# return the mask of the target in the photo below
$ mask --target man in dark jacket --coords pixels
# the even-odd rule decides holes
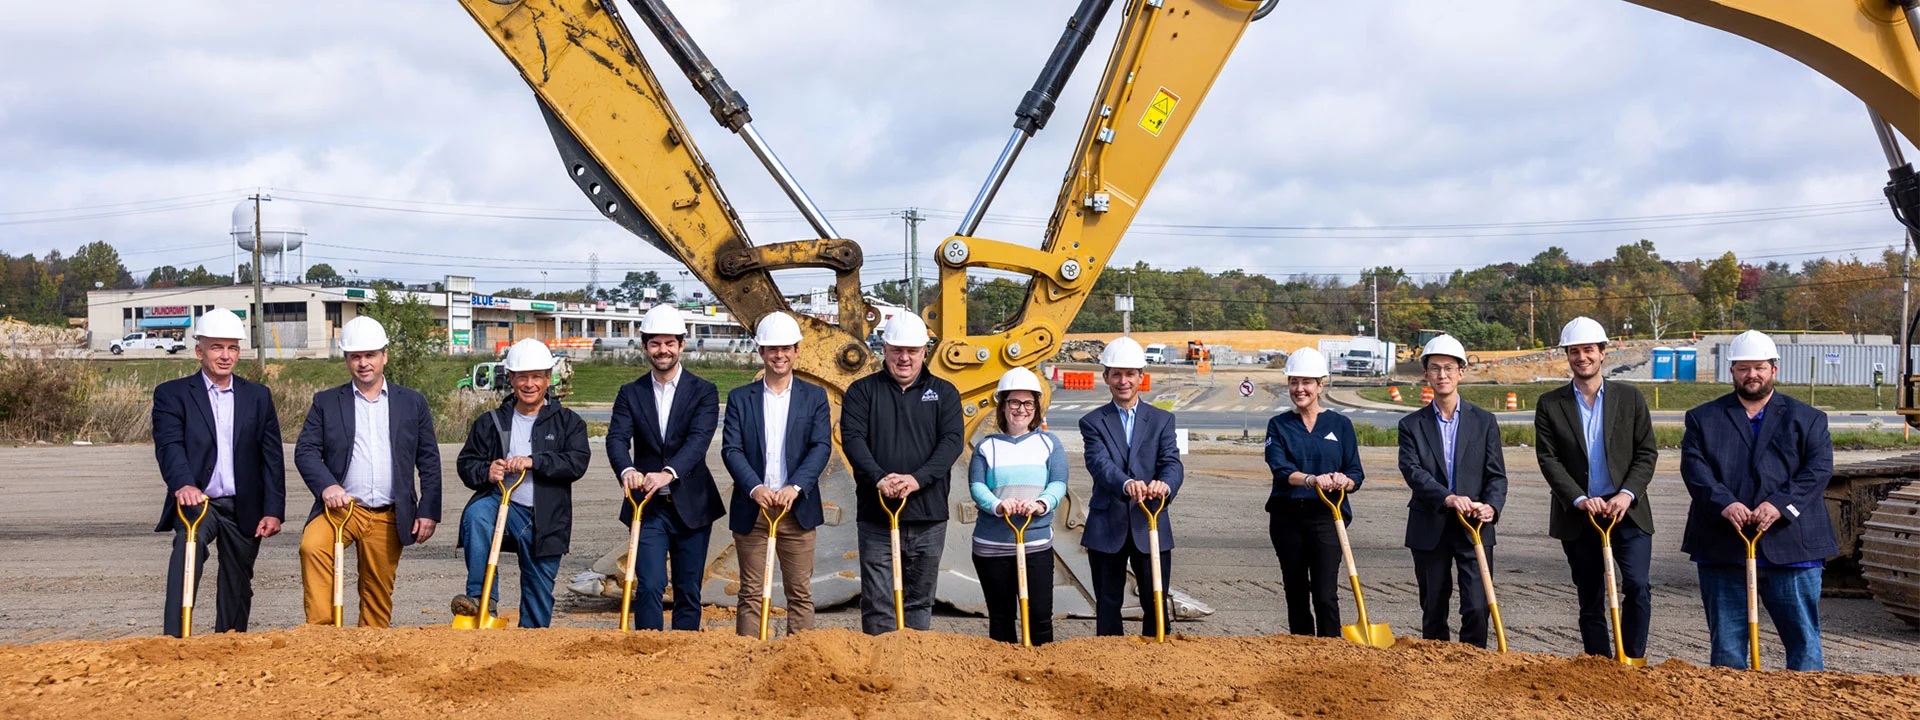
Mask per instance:
[[[701,622],[701,592],[712,524],[726,512],[705,457],[718,426],[718,391],[714,384],[687,371],[679,362],[687,328],[676,307],[665,303],[647,311],[640,328],[652,372],[619,388],[605,442],[609,461],[625,491],[637,499],[651,495],[644,512],[637,556],[633,559],[637,586],[631,608],[636,629],[662,629],[662,603],[669,580],[674,591],[673,630],[699,630]],[[633,523],[632,508],[623,502],[619,515],[622,523]]]
[[[1448,334],[1430,340],[1420,356],[1425,376],[1434,394],[1432,403],[1405,416],[1398,424],[1399,468],[1411,492],[1405,544],[1412,552],[1422,613],[1423,639],[1449,640],[1448,613],[1456,571],[1460,590],[1461,642],[1486,648],[1488,633],[1489,603],[1470,538],[1459,517],[1486,523],[1481,533],[1489,565],[1495,538],[1494,522],[1504,503],[1507,482],[1498,423],[1492,413],[1467,403],[1457,391],[1466,363],[1464,346]]]
[[[511,347],[504,361],[513,394],[500,406],[475,420],[456,462],[461,481],[475,492],[461,514],[460,537],[468,572],[465,593],[452,601],[454,614],[476,616],[500,503],[510,503],[501,550],[518,555],[521,588],[519,628],[541,628],[550,626],[555,579],[562,556],[568,552],[571,526],[571,485],[585,474],[591,455],[584,421],[574,412],[546,399],[554,358],[542,342],[525,338]],[[489,607],[498,607],[498,576],[490,589]]]
[[[929,630],[948,517],[949,475],[964,446],[964,428],[958,391],[952,384],[925,371],[928,337],[925,321],[911,312],[900,312],[883,327],[884,369],[855,381],[849,387],[842,405],[841,441],[856,483],[858,548],[861,571],[861,622],[863,631],[873,636],[903,627]],[[889,506],[899,509],[904,619],[895,616]]]
[[[301,537],[300,550],[306,621],[311,624],[332,623],[334,521],[345,520],[340,533],[345,543],[356,547],[360,626],[388,627],[391,621],[393,587],[403,547],[428,540],[440,519],[441,463],[432,416],[423,394],[385,379],[387,335],[378,320],[362,315],[345,323],[339,338],[352,381],[315,394],[295,448],[296,467],[316,498]]]
[[[739,566],[736,631],[741,636],[759,637],[762,589],[774,580],[767,571],[768,518],[778,518],[775,550],[783,579],[788,634],[813,628],[814,609],[810,591],[814,565],[815,529],[824,522],[819,481],[832,453],[829,397],[822,387],[800,380],[792,371],[802,333],[795,318],[776,311],[759,320],[755,340],[765,371],[762,379],[729,392],[722,435],[722,459],[733,479],[730,522]]]
[[[1560,344],[1567,356],[1573,382],[1542,395],[1535,409],[1536,458],[1551,491],[1549,535],[1561,541],[1577,591],[1580,629],[1586,654],[1612,656],[1613,644],[1608,624],[1601,535],[1592,527],[1590,517],[1604,527],[1613,520],[1612,547],[1620,572],[1622,602],[1620,634],[1626,657],[1643,660],[1650,626],[1651,600],[1650,567],[1653,521],[1647,492],[1658,456],[1648,406],[1643,395],[1632,385],[1605,380],[1603,372],[1607,336],[1604,329],[1591,318],[1577,317],[1562,329]]]
[[[1152,539],[1142,502],[1163,513],[1184,485],[1184,466],[1180,459],[1174,414],[1142,401],[1138,393],[1146,364],[1143,350],[1131,337],[1122,337],[1107,345],[1100,358],[1112,401],[1089,412],[1078,422],[1084,445],[1084,461],[1093,486],[1082,541],[1088,553],[1095,603],[1097,636],[1123,635],[1122,611],[1126,574],[1130,566],[1143,613],[1141,635],[1153,636],[1159,628],[1154,608]],[[1171,588],[1171,554],[1175,544],[1171,515],[1158,516],[1159,562],[1162,588]],[[1169,624],[1174,618],[1170,599],[1160,610]]]
[[[1749,659],[1745,574],[1746,546],[1739,533],[1759,533],[1757,592],[1784,643],[1788,669],[1810,671],[1824,670],[1819,615],[1824,560],[1839,554],[1822,494],[1832,476],[1832,446],[1826,414],[1773,389],[1779,356],[1772,339],[1761,332],[1749,331],[1735,338],[1727,352],[1736,391],[1687,412],[1680,473],[1692,498],[1682,547],[1697,565],[1701,594],[1710,631],[1712,665],[1746,669]]]
[[[174,532],[173,551],[169,559],[163,632],[182,637],[181,610],[184,597],[196,591],[209,545],[217,548],[220,559],[214,631],[247,631],[252,597],[251,582],[260,541],[279,532],[285,508],[284,450],[277,418],[269,389],[233,375],[245,336],[244,324],[231,310],[215,309],[202,314],[195,326],[195,353],[201,371],[161,384],[155,388],[151,421],[155,455],[168,491],[156,532]],[[182,587],[187,533],[177,514],[184,512],[190,520],[204,514],[193,540],[197,545],[194,588]]]

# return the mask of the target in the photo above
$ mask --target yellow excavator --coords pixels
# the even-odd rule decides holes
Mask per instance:
[[[1014,366],[1032,367],[1051,357],[1249,24],[1273,11],[1278,0],[1080,0],[1037,80],[1016,109],[1014,128],[958,229],[939,245],[940,293],[922,312],[937,337],[927,366],[960,388],[969,434],[992,414],[992,392],[999,375]],[[795,371],[827,389],[836,407],[849,382],[879,367],[864,341],[879,318],[860,293],[861,248],[839,234],[754,127],[747,106],[661,0],[630,0],[629,7],[709,105],[713,118],[744,141],[810,223],[817,237],[754,245],[666,96],[615,0],[459,0],[531,87],[559,150],[567,174],[606,217],[685,264],[747,328],[769,313],[788,308],[770,273],[791,267],[834,270],[840,314],[834,323],[801,316],[804,336]],[[1911,237],[1920,230],[1920,180],[1903,157],[1894,133],[1920,139],[1920,0],[1627,0],[1635,4],[1745,37],[1797,59],[1863,99],[1890,166],[1887,197]],[[1062,88],[1117,3],[1120,23],[1043,238],[1035,245],[974,235],[1027,139],[1047,125]],[[965,274],[976,267],[1010,271],[1031,277],[1023,307],[984,335],[967,334]],[[1903,362],[1899,412],[1920,426],[1920,378]],[[1904,578],[1906,592],[1920,597],[1911,569]],[[815,586],[823,605],[835,593]],[[1911,317],[1901,339],[1910,343]]]

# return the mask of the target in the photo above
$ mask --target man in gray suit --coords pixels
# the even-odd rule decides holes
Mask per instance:
[[[1432,403],[1404,417],[1399,424],[1399,468],[1411,491],[1405,545],[1412,551],[1423,618],[1423,639],[1450,640],[1447,617],[1456,569],[1460,589],[1461,642],[1487,647],[1489,605],[1470,537],[1458,517],[1487,523],[1481,534],[1491,564],[1495,521],[1504,504],[1507,482],[1499,427],[1493,413],[1468,403],[1458,394],[1458,382],[1464,373],[1466,352],[1460,342],[1448,334],[1429,340],[1421,356],[1424,373],[1434,395]]]
[[[1549,535],[1562,541],[1579,599],[1579,622],[1586,654],[1606,656],[1614,654],[1608,627],[1601,536],[1590,524],[1590,517],[1603,525],[1616,520],[1612,542],[1622,584],[1621,634],[1624,654],[1631,659],[1644,659],[1651,607],[1649,572],[1653,523],[1647,492],[1658,456],[1648,407],[1643,395],[1631,385],[1604,380],[1602,374],[1607,338],[1604,328],[1591,318],[1577,317],[1562,329],[1560,344],[1567,354],[1572,383],[1541,395],[1535,410],[1536,454],[1539,466],[1552,492]]]

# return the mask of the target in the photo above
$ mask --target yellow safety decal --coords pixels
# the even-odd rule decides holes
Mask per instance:
[[[1139,122],[1139,126],[1155,136],[1159,136],[1174,112],[1180,98],[1161,86],[1157,91],[1148,107]]]

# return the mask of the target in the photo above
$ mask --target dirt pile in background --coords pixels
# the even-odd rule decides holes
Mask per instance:
[[[1699,668],[1677,661],[1633,671],[1601,659],[1489,654],[1460,645],[1407,641],[1388,651],[1308,638],[1176,638],[1164,647],[1118,638],[1077,638],[1032,651],[968,636],[906,632],[872,639],[848,630],[817,631],[766,644],[725,633],[622,633],[573,629],[474,631],[428,628],[374,630],[310,627],[256,634],[70,642],[0,647],[0,717],[509,717],[525,719],[607,717],[852,717],[977,718],[1122,716],[1200,718],[1300,716],[1338,718],[1737,718],[1908,717],[1920,703],[1920,677],[1736,672]]]

